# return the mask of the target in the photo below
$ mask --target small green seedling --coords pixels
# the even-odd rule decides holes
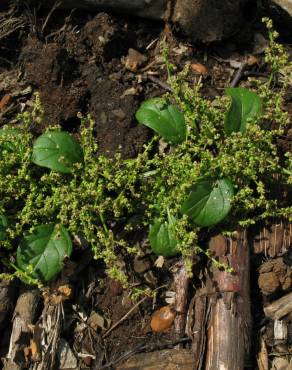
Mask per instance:
[[[224,220],[231,210],[231,201],[234,194],[234,187],[229,178],[210,178],[206,174],[202,174],[202,179],[192,185],[189,195],[181,207],[181,213],[187,215],[190,221],[196,225],[203,227],[207,227],[215,225]],[[187,129],[184,117],[177,107],[159,98],[154,98],[144,102],[136,113],[136,117],[139,122],[151,128],[171,144],[180,144],[186,141],[186,137]],[[226,90],[227,93],[232,99],[231,105],[225,116],[225,124],[224,128],[226,136],[230,135],[233,132],[241,132],[243,135],[246,131],[248,121],[258,116],[261,111],[261,100],[256,93],[243,88],[231,88]],[[176,254],[178,241],[175,239],[173,231],[174,227],[174,219],[168,212],[168,222],[163,222],[157,221],[150,227],[149,236],[151,246],[153,251],[164,256],[171,256]]]

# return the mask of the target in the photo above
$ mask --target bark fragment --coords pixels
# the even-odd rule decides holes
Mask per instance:
[[[18,298],[14,312],[13,325],[12,332],[10,340],[9,350],[5,360],[4,361],[4,370],[8,370],[12,369],[16,370],[24,367],[26,360],[24,354],[24,349],[29,347],[30,343],[31,333],[31,328],[35,316],[36,310],[39,300],[39,289],[33,289],[23,292]]]

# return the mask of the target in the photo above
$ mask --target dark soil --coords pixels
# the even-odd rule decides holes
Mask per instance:
[[[153,22],[115,16],[103,13],[97,15],[79,11],[56,11],[44,26],[48,11],[39,11],[35,18],[32,10],[25,9],[22,14],[6,10],[0,13],[0,17],[23,17],[23,25],[4,38],[0,38],[0,125],[15,120],[16,114],[32,106],[33,92],[39,92],[45,111],[44,126],[60,124],[68,131],[78,133],[79,121],[77,113],[90,114],[95,123],[96,138],[101,153],[111,156],[118,151],[125,158],[134,157],[140,152],[150,136],[150,132],[135,121],[135,113],[141,101],[148,97],[158,96],[166,91],[166,71],[161,60],[157,40],[165,36],[171,48],[170,60],[180,68],[187,62],[204,64],[208,72],[200,77],[194,66],[190,79],[194,82],[202,78],[204,95],[212,99],[223,92],[230,84],[238,68],[238,64],[259,45],[253,41],[255,34],[265,34],[256,18],[246,37],[249,42],[241,43],[242,34],[223,43],[208,46],[194,45],[178,35],[174,35],[161,25]],[[142,260],[128,261],[130,280],[134,287],[148,287],[153,290],[165,285],[157,299],[146,299],[108,335],[102,338],[108,327],[103,328],[99,321],[91,326],[85,323],[95,313],[115,324],[132,309],[133,303],[129,297],[129,291],[123,289],[120,283],[108,279],[104,273],[104,266],[90,259],[80,268],[78,252],[56,285],[69,282],[73,288],[73,295],[69,301],[64,302],[65,316],[62,335],[79,356],[79,368],[92,368],[97,369],[106,364],[113,364],[107,368],[115,368],[119,359],[124,359],[138,352],[166,348],[177,339],[172,329],[165,333],[156,334],[151,331],[150,320],[153,310],[166,304],[165,292],[172,289],[172,278],[169,269],[178,261],[171,259],[161,271],[154,266],[155,258],[146,250]],[[292,291],[291,254],[285,252],[291,245],[290,235],[280,241],[269,246],[255,243],[252,259],[253,273],[253,305],[254,303],[255,339],[264,326],[263,305]],[[3,323],[0,318],[1,335],[0,342],[0,357],[7,355],[13,306],[9,308],[9,315]],[[265,73],[261,54],[259,53],[255,64],[249,67],[247,73],[261,75]],[[274,350],[273,333],[269,325],[265,326],[268,351]],[[22,286],[16,282],[9,289],[10,302],[14,302]],[[283,150],[291,150],[292,134],[291,129],[280,144]],[[287,110],[292,114],[292,93],[286,99]],[[286,353],[291,354],[291,334],[285,347]],[[256,368],[255,354],[250,368]],[[240,81],[244,87],[248,74]],[[40,302],[39,315],[44,304]],[[138,242],[143,245],[142,237]]]

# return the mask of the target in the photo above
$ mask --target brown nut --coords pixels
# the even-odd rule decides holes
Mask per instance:
[[[174,321],[176,315],[175,311],[172,310],[170,306],[165,306],[154,312],[151,319],[151,323],[150,323],[152,331],[157,332],[163,332],[169,329],[172,325]]]

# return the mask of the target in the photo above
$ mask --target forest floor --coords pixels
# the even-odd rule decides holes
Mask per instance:
[[[6,32],[0,33],[0,126],[14,121],[17,114],[33,107],[34,92],[39,92],[45,115],[42,124],[46,126],[58,124],[71,133],[78,133],[79,125],[78,112],[90,113],[96,125],[96,136],[100,153],[110,156],[119,151],[124,158],[133,158],[141,151],[151,134],[149,130],[135,121],[135,113],[144,98],[160,96],[169,90],[166,70],[159,47],[159,41],[164,37],[169,46],[169,59],[180,71],[187,62],[191,64],[190,81],[195,83],[201,80],[203,84],[202,95],[211,100],[224,93],[224,88],[229,87],[244,63],[245,68],[240,75],[238,86],[248,86],[248,76],[265,80],[268,76],[263,58],[263,53],[268,43],[265,29],[260,20],[260,16],[254,17],[240,34],[225,42],[208,45],[195,45],[180,35],[172,33],[169,27],[161,23],[103,13],[96,14],[80,11],[56,11],[50,16],[43,10],[36,13],[28,9],[21,14],[13,9],[0,12],[0,21],[6,28]],[[156,257],[146,248],[143,256],[127,262],[131,285],[148,287],[152,290],[161,289],[157,299],[143,298],[133,303],[130,298],[130,290],[122,287],[121,283],[111,280],[106,276],[103,263],[93,260],[90,252],[75,250],[61,277],[50,285],[47,293],[38,299],[35,323],[48,299],[57,299],[60,286],[70,283],[72,293],[68,299],[62,299],[63,313],[51,311],[62,323],[57,334],[73,352],[55,368],[72,368],[117,369],[120,363],[136,354],[175,347],[182,340],[184,348],[189,348],[189,338],[175,338],[171,329],[162,333],[155,333],[151,330],[150,321],[154,310],[166,304],[165,294],[173,289],[173,272],[179,259],[170,258],[160,270],[156,265]],[[254,231],[260,241],[263,232],[268,234],[267,242],[255,241],[251,255],[251,292],[253,323],[253,351],[249,360],[249,368],[257,369],[257,354],[265,349],[268,353],[272,369],[285,369],[292,355],[292,312],[285,317],[287,335],[281,339],[275,339],[274,322],[265,318],[264,307],[292,291],[292,276],[291,233],[281,225],[276,225],[279,231],[264,229]],[[0,357],[4,358],[8,353],[12,327],[12,315],[17,299],[28,288],[15,280],[9,288],[7,311],[1,318]],[[292,128],[280,145],[286,150],[292,150]],[[286,108],[292,115],[292,88],[285,100]],[[25,360],[28,367],[36,353],[35,349],[29,348]],[[283,37],[282,42],[291,55],[292,48]],[[7,286],[1,282],[2,295],[8,294]],[[146,237],[143,233],[139,242],[143,246]],[[192,286],[196,286],[199,277],[195,277]]]

